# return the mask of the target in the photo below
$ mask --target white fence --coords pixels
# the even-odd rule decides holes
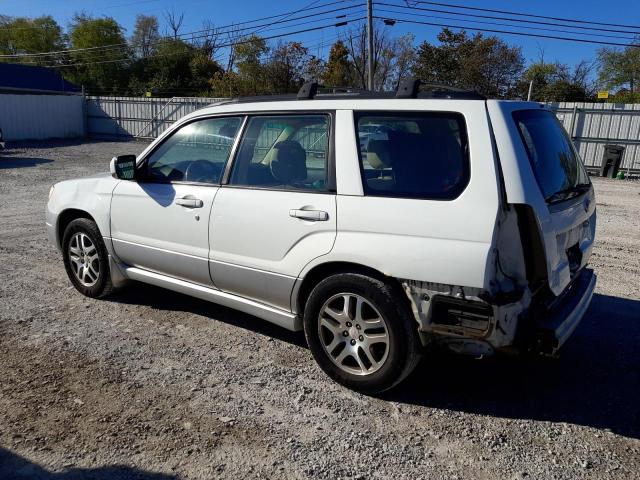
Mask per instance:
[[[132,97],[95,97],[87,97],[87,119],[88,131],[90,135],[123,136],[132,136],[146,138],[155,138],[174,122],[187,114],[211,104],[226,100],[222,98],[188,97],[158,98]]]
[[[621,165],[621,169],[637,171],[640,169],[640,104],[582,103],[563,102],[549,104],[573,139],[587,167],[595,168],[600,167],[603,155],[604,146],[608,144],[625,146]]]
[[[66,138],[81,137],[86,135],[85,126],[84,101],[83,96],[67,95],[32,95],[0,94],[0,128],[6,141],[31,140],[54,138]]]

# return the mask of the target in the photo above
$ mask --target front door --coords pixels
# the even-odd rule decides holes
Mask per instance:
[[[190,122],[180,127],[159,142],[138,165],[137,181],[123,181],[118,184],[113,193],[111,209],[111,231],[114,250],[119,259],[126,264],[205,285],[212,286],[208,263],[209,243],[209,219],[214,199],[219,188],[219,182],[242,119],[238,117],[219,117]]]
[[[291,292],[297,276],[310,261],[331,251],[336,235],[336,200],[329,167],[330,115],[323,113],[310,113],[301,115],[259,115],[250,117],[231,171],[228,184],[222,186],[215,198],[211,222],[211,250],[210,255],[212,276],[217,288],[289,310]]]

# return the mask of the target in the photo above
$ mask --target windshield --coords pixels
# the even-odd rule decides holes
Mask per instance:
[[[518,128],[538,184],[547,202],[551,203],[564,200],[580,194],[591,184],[589,178],[577,152],[563,127],[551,111],[541,110],[522,110],[513,112],[513,117]]]

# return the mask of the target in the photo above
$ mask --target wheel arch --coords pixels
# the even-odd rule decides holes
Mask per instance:
[[[387,283],[393,286],[395,291],[402,294],[398,297],[408,301],[402,290],[400,283],[395,277],[388,276],[376,269],[366,265],[353,262],[343,261],[331,261],[316,265],[305,274],[298,286],[294,287],[292,294],[292,305],[298,314],[302,316],[307,301],[313,289],[318,283],[332,275],[344,273],[352,273],[365,275]]]
[[[56,233],[57,239],[60,245],[62,245],[62,243],[64,232],[67,227],[72,221],[80,218],[84,218],[92,221],[97,224],[93,216],[86,211],[81,209],[73,208],[67,208],[61,212],[58,216],[56,228]]]

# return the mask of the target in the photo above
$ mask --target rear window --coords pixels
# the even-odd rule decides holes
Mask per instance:
[[[447,200],[453,199],[460,195],[468,183],[470,175],[466,129],[462,115],[454,113],[430,112],[393,113],[385,112],[358,112],[355,117],[358,140],[363,187],[366,195]]]
[[[513,117],[519,131],[535,176],[538,184],[546,201],[552,203],[570,198],[583,192],[590,184],[589,178],[577,152],[565,130],[552,112],[545,110],[521,110],[513,112]]]

